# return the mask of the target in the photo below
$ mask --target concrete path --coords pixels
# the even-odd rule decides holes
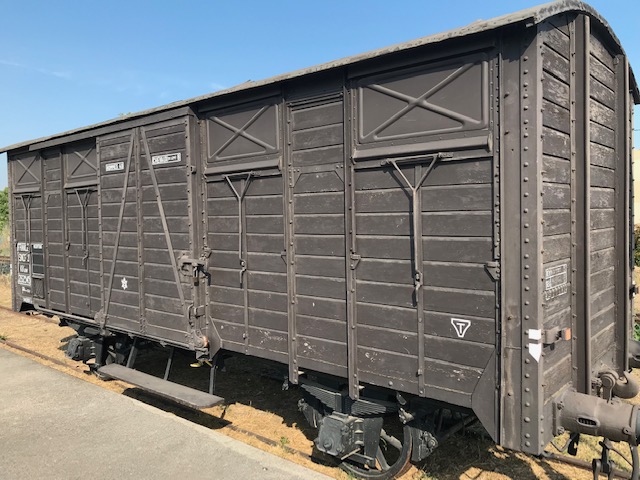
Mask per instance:
[[[50,479],[217,479],[247,480],[252,479],[328,479],[325,476],[163,411],[44,366],[0,348],[0,476],[3,480],[45,478]]]

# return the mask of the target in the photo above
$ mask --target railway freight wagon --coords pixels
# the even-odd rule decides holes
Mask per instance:
[[[123,379],[190,406],[207,407],[223,400],[209,392],[199,392],[134,370],[139,341],[153,341],[190,351],[215,365],[222,355],[244,354],[275,362],[301,390],[300,408],[318,432],[315,445],[357,476],[388,479],[402,472],[409,461],[422,461],[450,434],[477,418],[495,441],[508,448],[538,455],[555,435],[571,431],[570,450],[582,432],[636,445],[640,427],[637,408],[618,400],[638,393],[628,369],[638,365],[636,344],[631,339],[631,113],[640,96],[623,49],[605,21],[586,4],[566,0],[429,37],[48,137],[7,147],[11,193],[14,307],[58,316],[80,334],[69,345],[69,356],[89,361],[100,375]],[[606,455],[593,468],[608,470]]]

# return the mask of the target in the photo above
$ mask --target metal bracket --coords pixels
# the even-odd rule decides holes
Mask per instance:
[[[564,340],[571,340],[571,328],[565,328],[556,327],[543,331],[542,337],[544,345],[552,345],[559,341]]]
[[[201,317],[205,315],[206,310],[204,305],[194,306],[193,304],[189,306],[189,316],[191,319],[195,319],[199,317]]]
[[[350,265],[350,269],[355,271],[361,259],[361,255],[356,254],[352,253],[350,256],[350,261],[351,261]]]
[[[178,260],[178,264],[181,272],[185,276],[196,279],[204,276],[204,272],[205,262],[200,258],[197,259],[189,257],[185,252]]]
[[[494,281],[498,281],[500,278],[500,265],[498,261],[490,261],[485,264],[485,269],[492,279]]]

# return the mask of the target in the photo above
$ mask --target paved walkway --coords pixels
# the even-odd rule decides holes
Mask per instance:
[[[116,479],[125,478],[148,479],[231,479],[235,480],[264,479],[328,479],[325,476],[163,411],[44,366],[0,348],[0,477],[4,480],[41,478],[54,479]]]

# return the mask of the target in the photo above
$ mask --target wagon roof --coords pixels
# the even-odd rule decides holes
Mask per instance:
[[[569,12],[585,13],[595,20],[608,32],[614,42],[622,49],[620,41],[604,18],[594,9],[586,3],[574,0],[559,0],[488,20],[479,20],[463,27],[352,56],[257,81],[249,81],[230,88],[146,110],[121,116],[107,121],[56,134],[27,141],[0,148],[0,153],[33,145],[37,149],[39,144],[47,141],[50,147],[55,139],[60,139],[59,143],[64,143],[64,137],[114,125],[113,131],[117,129],[117,124],[140,118],[145,116],[195,104],[234,93],[265,86],[315,73],[343,67],[390,54],[469,35],[498,29],[512,24],[523,23],[534,25],[556,15]],[[631,86],[636,104],[640,102],[640,92],[631,71]]]

